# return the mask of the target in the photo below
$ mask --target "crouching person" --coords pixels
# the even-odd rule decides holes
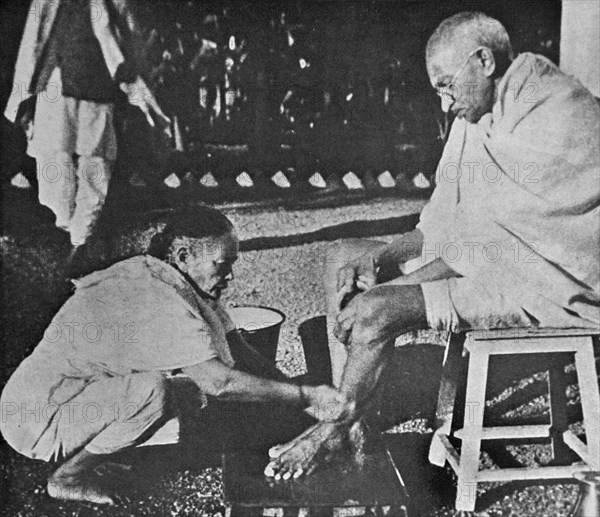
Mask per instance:
[[[75,293],[58,312],[47,329],[43,339],[12,375],[1,395],[2,413],[0,428],[5,439],[16,451],[28,457],[45,461],[64,461],[48,480],[48,494],[55,498],[113,504],[115,495],[100,483],[94,469],[114,453],[144,442],[173,415],[165,374],[179,368],[196,383],[202,392],[225,401],[284,404],[299,411],[309,407],[343,408],[338,390],[328,386],[304,386],[291,383],[242,341],[218,298],[232,276],[232,266],[238,256],[238,241],[231,223],[218,211],[206,207],[176,213],[153,239],[147,254],[127,259],[77,280]],[[334,410],[314,413],[320,419],[336,417]]]

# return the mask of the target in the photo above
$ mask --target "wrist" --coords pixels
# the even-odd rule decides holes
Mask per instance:
[[[384,245],[372,250],[369,254],[373,264],[378,267],[384,263],[386,258],[387,246]]]
[[[298,385],[299,395],[299,401],[301,408],[305,408],[310,406],[310,402],[305,390],[305,386],[301,385]]]
[[[373,251],[368,253],[365,257],[365,261],[363,266],[367,272],[372,272],[376,281],[378,277],[378,272],[380,268],[381,262],[381,256],[377,251]]]

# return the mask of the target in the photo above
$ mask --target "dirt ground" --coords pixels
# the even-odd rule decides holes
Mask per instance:
[[[129,459],[133,469],[126,473],[130,483],[119,481],[124,501],[112,508],[53,501],[45,493],[45,479],[55,466],[21,457],[0,440],[0,514],[8,516],[149,516],[212,515],[225,514],[218,452],[208,437],[196,436],[192,445],[147,448]],[[15,367],[37,342],[54,313],[70,292],[65,280],[64,263],[68,247],[64,236],[52,228],[32,203],[24,201],[17,215],[12,211],[6,233],[0,240],[3,291],[1,387]],[[278,308],[288,316],[281,333],[278,361],[281,368],[291,374],[303,372],[304,363],[296,326],[306,319],[324,313],[321,273],[323,261],[331,255],[326,241],[243,252],[235,269],[235,279],[225,296],[225,303],[266,305]],[[429,437],[427,420],[433,410],[439,379],[442,336],[426,333],[404,338],[405,347],[398,348],[386,397],[380,409],[383,424],[393,432]],[[264,209],[259,213],[238,209],[227,209],[243,240],[263,235],[282,236],[313,231],[323,226],[353,221],[378,219],[414,213],[422,208],[422,201],[388,200],[332,209],[286,211],[281,209]],[[579,490],[574,483],[539,485],[511,483],[504,485],[480,484],[477,517],[568,516]],[[505,370],[492,380],[493,394],[488,406],[506,418],[528,415],[537,420],[546,418],[545,373],[508,363]],[[447,469],[423,488],[431,497],[424,497],[435,507],[423,509],[423,516],[457,516],[453,506],[453,477]],[[513,446],[511,451],[519,461],[528,464],[549,459],[549,447],[541,445]],[[581,432],[578,423],[581,417],[575,376],[570,371],[569,412],[574,430]],[[493,466],[492,456],[483,455],[482,466]],[[118,480],[122,474],[107,472]]]

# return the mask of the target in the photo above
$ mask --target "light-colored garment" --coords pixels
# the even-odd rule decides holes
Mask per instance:
[[[56,226],[69,232],[72,244],[76,246],[84,244],[90,235],[104,205],[116,155],[117,145],[114,124],[114,105],[62,97],[60,69],[56,68],[50,78],[48,89],[37,96],[33,133],[28,148],[28,154],[36,158],[39,190],[38,196],[41,204],[50,208],[56,217]],[[73,156],[78,155],[75,163]]]
[[[76,99],[64,97],[59,68],[54,68],[45,89],[37,95],[32,139],[27,152],[37,160],[41,203],[51,209],[56,217],[56,225],[69,231],[73,246],[83,245],[93,229],[105,200],[117,146],[113,118],[114,104],[92,102],[88,99]],[[36,77],[50,41],[61,2],[56,0],[35,0],[30,8],[16,62],[13,87],[4,115],[14,123],[20,104],[36,92]],[[129,9],[127,0],[102,0],[89,3],[91,26],[111,78],[115,78],[119,66],[129,60],[141,61],[140,53],[132,51],[132,42],[137,31],[135,21]],[[74,153],[83,158],[75,171],[71,157]],[[94,169],[103,171],[90,182],[90,163]],[[55,178],[57,166],[60,170],[56,181],[49,181],[48,177]]]
[[[477,282],[472,282],[464,278],[453,278],[420,284],[423,294],[428,326],[434,330],[460,332],[476,328],[491,328],[529,327],[533,326],[534,322],[520,304],[509,299],[499,292],[490,290],[485,286]]]
[[[72,245],[77,246],[84,244],[90,235],[98,219],[107,194],[114,163],[98,157],[79,157],[75,163],[71,154],[64,153],[57,153],[37,158],[38,185],[38,197],[41,204],[50,208],[56,217],[55,225],[69,232]]]
[[[454,123],[437,172],[437,185],[430,202],[424,209],[418,226],[425,236],[421,263],[440,257],[463,278],[444,281],[452,308],[472,326],[487,327],[496,320],[501,323],[505,314],[490,314],[489,293],[498,293],[507,306],[519,309],[508,318],[525,316],[530,324],[551,327],[596,327],[600,322],[600,174],[600,109],[594,97],[575,79],[564,74],[545,57],[523,53],[512,64],[498,86],[498,97],[491,112],[474,125],[458,118]]]
[[[110,103],[102,103],[65,97],[60,94],[62,85],[61,73],[59,68],[55,68],[50,78],[47,90],[37,95],[35,113],[32,136],[28,146],[28,154],[37,159],[56,153],[65,153],[88,157],[100,157],[109,161],[116,160],[117,143],[114,122],[114,105]]]
[[[30,97],[33,93],[35,71],[47,45],[56,19],[60,2],[56,0],[35,0],[31,4],[15,65],[14,86],[5,110],[5,117],[14,123],[20,103]],[[140,32],[131,11],[128,0],[95,0],[89,12],[95,37],[98,41],[110,75],[114,78],[118,68],[127,58],[139,62],[143,60],[138,39],[134,36]]]
[[[217,302],[203,299],[174,267],[150,256],[137,256],[86,276],[77,282],[77,290],[58,312],[47,329],[42,340],[11,376],[0,398],[3,411],[0,428],[6,441],[19,452],[46,461],[85,445],[93,452],[109,452],[131,444],[164,415],[164,390],[159,383],[162,374],[175,369],[188,367],[217,357],[233,367],[225,335],[232,323],[220,315],[223,310]]]

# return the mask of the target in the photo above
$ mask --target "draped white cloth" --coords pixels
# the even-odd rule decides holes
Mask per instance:
[[[422,262],[441,257],[471,285],[474,281],[483,287],[482,292],[497,292],[521,307],[538,325],[558,327],[593,326],[600,324],[600,108],[594,97],[575,79],[562,73],[555,65],[542,56],[524,53],[514,61],[498,86],[498,95],[491,114],[487,114],[475,125],[458,118],[454,123],[437,172],[437,185],[430,202],[422,212],[419,226],[425,238]],[[461,279],[456,279],[455,287],[460,290]],[[485,300],[472,299],[473,306]]]

